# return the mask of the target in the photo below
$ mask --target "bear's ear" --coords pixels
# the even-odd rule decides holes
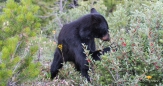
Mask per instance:
[[[94,7],[93,9],[92,7],[91,12],[92,13],[98,13],[99,14]]]
[[[101,21],[99,20],[97,15],[96,14],[92,14],[91,17],[91,23],[96,25],[97,24]]]

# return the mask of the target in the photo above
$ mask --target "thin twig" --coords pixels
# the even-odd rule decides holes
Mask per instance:
[[[14,52],[11,57],[11,59],[13,59],[16,53],[18,48],[22,42],[22,41],[18,43]]]
[[[57,19],[59,23],[60,28],[62,28],[63,24],[61,23],[61,19],[59,18],[57,14],[56,15]]]
[[[112,76],[114,80],[115,82],[116,80],[113,74],[110,70],[109,68],[109,71]]]
[[[62,2],[64,1],[60,0],[59,6],[60,10],[61,13],[63,10]]]

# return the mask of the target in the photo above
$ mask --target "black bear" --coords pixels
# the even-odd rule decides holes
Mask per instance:
[[[100,55],[102,55],[103,54],[111,51],[111,48],[109,47],[104,48],[103,50],[99,50],[92,52],[90,50],[89,54],[91,54],[91,56],[95,61],[100,60],[102,59],[100,59]]]
[[[96,53],[95,48],[95,43],[94,38],[99,38],[103,40],[104,41],[110,41],[110,38],[108,30],[109,28],[107,22],[103,16],[97,12],[95,8],[92,8],[90,14],[85,15],[82,17],[68,24],[65,24],[62,28],[59,34],[58,39],[58,46],[60,47],[57,47],[55,52],[54,54],[54,58],[51,67],[51,79],[53,79],[57,74],[59,70],[63,65],[61,64],[64,62],[70,61],[74,63],[75,65],[76,70],[81,72],[82,76],[86,77],[89,82],[90,80],[88,73],[89,68],[85,65],[88,64],[88,63],[86,59],[86,55],[82,52],[84,52],[83,48],[82,43],[86,44],[88,47],[88,51],[89,49],[91,53],[92,51],[92,56],[94,56],[96,61],[101,59],[96,55],[100,55],[98,50]]]

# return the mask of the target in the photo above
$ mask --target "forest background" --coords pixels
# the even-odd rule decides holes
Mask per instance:
[[[46,85],[69,86],[109,86],[107,85],[114,86],[162,86],[163,80],[163,12],[163,0],[0,0],[0,86],[15,86],[19,85],[28,86],[42,86]],[[111,51],[101,56],[102,61],[93,61],[88,54],[87,46],[83,44],[84,52],[88,57],[90,70],[89,69],[89,74],[91,78],[91,82],[87,82],[87,81],[79,72],[75,71],[72,63],[66,63],[60,71],[58,75],[54,80],[50,81],[50,67],[53,57],[54,52],[57,45],[57,37],[59,32],[64,24],[68,23],[84,15],[89,13],[92,7],[96,8],[106,19],[109,25],[109,30],[111,38],[111,42],[103,42],[96,38],[96,45],[97,49],[102,49],[109,46],[111,47]]]

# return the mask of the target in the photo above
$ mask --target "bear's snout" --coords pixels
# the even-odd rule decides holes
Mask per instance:
[[[107,34],[101,38],[103,41],[110,41],[110,36],[111,35]]]

